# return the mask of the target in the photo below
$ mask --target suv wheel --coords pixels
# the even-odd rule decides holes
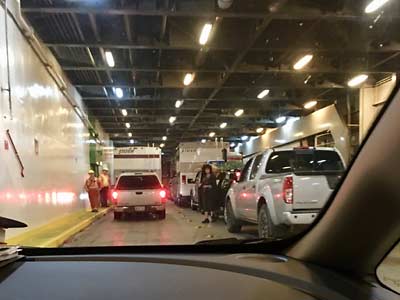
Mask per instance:
[[[284,225],[280,225],[278,226],[274,225],[272,221],[266,204],[262,204],[258,214],[258,232],[259,238],[275,238],[273,239],[284,237],[287,231],[287,229]]]
[[[223,215],[226,215],[225,219],[227,227],[227,230],[231,233],[236,233],[240,232],[242,225],[242,223],[238,220],[236,219],[234,215],[232,206],[230,200],[227,200],[227,202],[225,206],[225,214]]]

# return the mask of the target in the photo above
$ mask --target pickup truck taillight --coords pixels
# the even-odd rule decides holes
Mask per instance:
[[[163,203],[164,202],[166,201],[166,197],[167,193],[166,190],[160,190],[159,194]]]
[[[118,192],[114,191],[112,193],[112,198],[114,202],[118,199]]]
[[[283,183],[283,191],[282,193],[283,197],[283,201],[288,204],[292,204],[293,202],[293,178],[292,176],[288,176],[284,178]]]

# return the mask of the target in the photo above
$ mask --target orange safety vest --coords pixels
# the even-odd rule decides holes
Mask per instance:
[[[94,189],[98,189],[99,187],[98,180],[95,176],[93,179],[89,178],[86,181],[85,186],[87,190]]]

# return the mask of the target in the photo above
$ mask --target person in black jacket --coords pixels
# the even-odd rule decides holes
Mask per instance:
[[[216,178],[212,171],[212,166],[207,164],[203,166],[204,175],[200,186],[202,195],[203,207],[205,214],[206,218],[201,223],[208,223],[213,221],[213,212],[217,209],[218,205],[218,200]]]

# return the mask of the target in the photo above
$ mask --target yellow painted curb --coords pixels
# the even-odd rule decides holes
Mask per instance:
[[[81,231],[87,227],[96,220],[103,216],[107,214],[107,213],[111,208],[109,207],[107,208],[99,211],[89,218],[81,222],[74,226],[48,241],[44,243],[38,245],[38,247],[57,247],[61,246],[64,242],[74,235]]]
[[[17,245],[39,247],[59,247],[67,240],[74,235],[88,226],[97,219],[105,215],[112,207],[100,210],[98,213],[91,213],[85,210],[76,212],[51,221],[37,228],[34,228],[21,234],[6,240],[6,243],[10,245]],[[51,231],[56,227],[66,223],[72,226],[66,228],[60,233],[51,235]],[[73,223],[74,218],[81,213],[89,213],[89,216],[84,219],[81,218],[81,221],[77,220]],[[34,240],[38,240],[35,243]]]

